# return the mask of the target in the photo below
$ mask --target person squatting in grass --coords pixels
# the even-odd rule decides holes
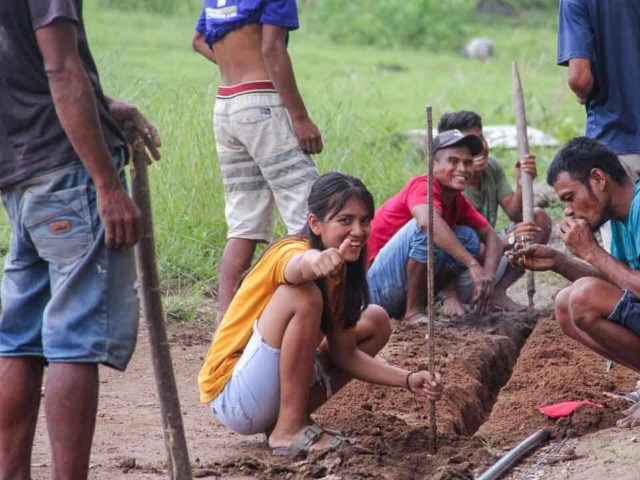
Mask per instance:
[[[513,266],[539,271],[551,270],[572,281],[572,285],[560,291],[555,299],[555,314],[563,332],[606,358],[640,373],[640,182],[634,182],[628,175],[615,153],[596,140],[580,137],[569,141],[556,155],[547,172],[547,179],[564,205],[565,220],[559,225],[559,236],[570,252],[584,262],[565,255],[549,246],[534,244],[524,248],[520,245],[513,251],[506,252]],[[605,221],[611,221],[612,241],[610,255],[601,247],[593,234]],[[617,422],[622,427],[640,425],[640,403],[626,412],[627,417]]]
[[[516,241],[525,238],[532,243],[548,244],[552,229],[552,220],[542,209],[535,208],[533,222],[523,222],[521,175],[521,171],[525,171],[535,178],[537,174],[535,156],[529,155],[515,163],[516,187],[514,191],[506,176],[503,168],[497,160],[489,155],[489,145],[483,134],[482,119],[477,113],[469,111],[458,111],[443,115],[439,122],[438,131],[458,130],[465,134],[475,135],[481,139],[483,146],[482,153],[474,158],[472,174],[464,193],[467,198],[472,204],[488,221],[495,228],[499,205],[512,223],[500,233],[503,251],[512,250]],[[503,257],[497,270],[492,301],[492,306],[508,311],[525,311],[525,306],[517,304],[507,296],[507,289],[524,274],[524,269],[509,265],[507,258]],[[460,302],[468,303],[469,299],[459,296],[470,293],[470,289],[465,285],[473,281],[468,272],[464,273],[441,292],[439,297],[442,302],[445,315],[454,317],[464,314],[464,310]],[[481,242],[478,259],[482,264],[484,260],[484,246]]]
[[[218,329],[198,377],[201,400],[210,405],[215,416],[231,430],[246,435],[264,432],[275,454],[286,454],[304,450],[338,447],[345,439],[314,424],[310,415],[353,378],[372,383],[407,388],[414,394],[436,400],[442,395],[441,375],[425,371],[411,372],[373,359],[388,341],[391,331],[389,318],[382,308],[370,304],[366,276],[366,244],[374,211],[374,200],[361,180],[346,174],[331,172],[319,177],[313,186],[308,200],[309,214],[301,235],[285,237],[272,244],[243,279]]]
[[[38,419],[44,371],[47,366],[44,406],[51,451],[51,479],[87,479],[99,394],[99,363],[124,371],[137,340],[139,308],[133,247],[144,233],[140,213],[126,191],[125,167],[128,157],[124,133],[142,136],[155,159],[159,159],[160,138],[155,128],[132,106],[104,96],[83,23],[82,0],[2,0],[0,8],[0,189],[13,234],[5,262],[1,288],[2,310],[0,325],[0,480],[30,480],[31,453]]]
[[[472,173],[473,158],[483,151],[482,141],[476,135],[464,135],[455,129],[439,134],[434,140],[434,237],[436,266],[435,286],[439,291],[468,269],[471,279],[468,296],[483,312],[489,306],[492,296],[494,280],[503,251],[500,239],[486,219],[473,207],[463,194]],[[378,210],[372,223],[372,233],[368,242],[370,267],[367,273],[372,303],[382,306],[390,316],[406,320],[410,326],[428,321],[425,312],[428,300],[427,235],[429,220],[427,197],[428,176],[424,174],[409,180],[399,193],[385,202]],[[476,258],[479,252],[479,238],[485,245],[484,267]]]
[[[296,0],[205,0],[192,42],[194,49],[219,66],[220,84],[214,110],[214,130],[225,195],[225,213],[227,224],[227,244],[223,253],[220,266],[217,321],[221,320],[242,275],[250,266],[257,242],[271,242],[276,205],[290,235],[298,233],[305,224],[307,196],[318,172],[311,155],[321,153],[323,146],[320,131],[310,118],[296,84],[291,61],[286,48],[289,31],[299,28]]]

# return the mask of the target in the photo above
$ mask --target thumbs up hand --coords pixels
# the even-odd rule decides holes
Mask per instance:
[[[345,261],[347,252],[350,247],[350,241],[348,237],[344,239],[339,248],[329,248],[321,252],[313,261],[311,265],[312,270],[318,278],[334,275],[340,271]]]

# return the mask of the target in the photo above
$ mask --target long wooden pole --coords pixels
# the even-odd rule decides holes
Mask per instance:
[[[516,122],[517,135],[519,158],[522,159],[530,153],[527,132],[527,124],[523,92],[517,62],[513,60],[512,67],[512,81],[513,105]],[[533,185],[533,179],[529,173],[521,171],[521,177],[523,208],[523,221],[528,222],[534,222]],[[535,293],[534,272],[530,270],[527,273],[527,291],[530,309],[534,309],[534,297]],[[517,241],[525,243],[532,240],[529,238],[517,239]]]
[[[191,480],[192,476],[178,395],[164,321],[157,266],[150,194],[144,142],[138,137],[133,143],[133,160],[131,166],[131,173],[133,197],[142,215],[144,234],[136,247],[136,252],[141,293],[148,333],[154,371],[159,399],[168,465],[168,472],[170,480]]]
[[[433,148],[433,143],[432,106],[426,106],[426,115],[427,143],[426,147],[428,168],[428,215],[429,219],[427,237],[428,269],[428,364],[430,373],[435,373],[435,347],[434,343],[435,339],[434,331],[435,317],[435,262],[433,238],[434,205],[433,202],[433,159],[434,155]],[[431,452],[435,453],[437,446],[436,408],[435,401],[429,400],[429,418],[430,422]]]

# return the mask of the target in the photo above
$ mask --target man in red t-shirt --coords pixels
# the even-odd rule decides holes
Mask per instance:
[[[434,230],[436,288],[441,289],[467,269],[475,283],[471,302],[476,304],[483,310],[488,307],[492,295],[494,280],[502,254],[502,245],[499,237],[488,222],[462,194],[472,173],[473,158],[483,152],[482,141],[476,135],[464,135],[456,129],[439,134],[434,141]],[[368,279],[372,303],[382,305],[392,317],[403,317],[411,324],[424,323],[427,300],[427,233],[428,227],[427,174],[409,180],[400,192],[382,205],[375,214],[371,235],[368,241],[369,263]],[[485,262],[483,267],[476,259],[481,240],[485,245]]]

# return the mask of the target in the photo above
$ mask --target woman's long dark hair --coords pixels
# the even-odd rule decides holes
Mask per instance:
[[[308,198],[308,211],[316,217],[320,222],[327,222],[336,216],[351,199],[358,199],[364,204],[372,219],[375,209],[373,197],[361,180],[351,175],[338,172],[329,172],[320,176],[313,185]],[[367,250],[364,244],[357,262],[346,262],[345,293],[342,328],[349,328],[355,325],[359,319],[362,311],[370,304],[370,297],[366,274]],[[319,278],[315,282],[321,290],[323,301],[323,308],[321,326],[323,333],[329,333],[334,322],[328,298],[325,278]],[[321,237],[314,233],[308,222],[299,234],[307,238],[312,248],[322,250],[326,248],[322,243]]]

